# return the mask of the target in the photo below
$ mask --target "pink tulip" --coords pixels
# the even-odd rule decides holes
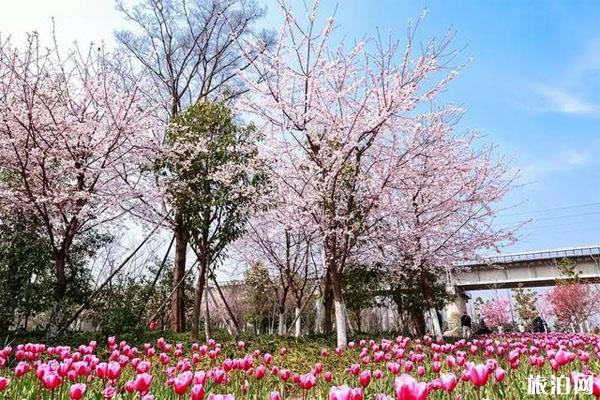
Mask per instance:
[[[255,371],[255,375],[257,380],[262,380],[264,377],[266,373],[266,368],[262,365],[258,365]]]
[[[194,384],[196,385],[192,386],[191,393],[191,400],[203,400],[205,396],[205,390],[202,384]]]
[[[86,389],[86,385],[84,384],[79,383],[71,386],[69,391],[70,395],[70,400],[78,400],[82,399],[85,393]]]
[[[409,375],[405,374],[400,375],[402,376],[396,378],[394,382],[394,389],[396,396],[396,400],[422,400],[427,399],[428,395],[428,388],[426,383],[421,383]]]
[[[146,393],[149,389],[152,383],[152,375],[151,375],[147,373],[144,373],[137,375],[134,381],[134,386],[136,391],[140,393]]]
[[[332,387],[329,392],[328,400],[363,400],[363,391],[359,388],[354,389],[344,385],[342,386]]]
[[[209,394],[208,400],[235,400],[235,398],[233,394],[211,394],[210,396]]]
[[[49,390],[53,390],[55,389],[62,384],[62,378],[54,371],[48,371],[43,375],[42,379],[42,383],[45,388]]]
[[[456,386],[458,382],[457,381],[456,375],[453,373],[447,373],[440,376],[440,381],[442,384],[442,388],[449,393],[453,391]]]
[[[502,382],[505,378],[506,372],[505,370],[499,367],[497,367],[494,372],[495,376],[495,378],[498,382]]]
[[[276,391],[273,391],[270,393],[269,400],[282,400],[280,393]]]
[[[8,386],[10,383],[10,379],[9,379],[5,377],[0,377],[0,391],[4,391]]]
[[[310,390],[316,383],[316,378],[313,374],[309,373],[310,374],[306,374],[299,377],[299,382],[298,382],[301,388],[305,390]]]
[[[116,388],[112,386],[107,386],[102,392],[103,398],[109,400],[113,398],[116,394],[117,392]]]
[[[489,370],[487,366],[483,364],[476,364],[478,365],[471,366],[468,371],[468,375],[470,380],[475,386],[479,387],[483,386],[487,383],[489,376]]]
[[[365,388],[370,384],[371,380],[371,371],[369,370],[364,370],[360,373],[359,378],[359,382],[362,387]]]
[[[109,379],[116,380],[119,378],[121,371],[121,366],[119,363],[115,362],[109,362],[107,368],[106,375]]]

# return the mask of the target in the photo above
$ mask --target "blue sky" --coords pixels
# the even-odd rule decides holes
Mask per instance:
[[[520,233],[522,240],[504,251],[523,251],[562,247],[600,244],[600,161],[597,156],[600,151],[600,1],[494,1],[469,0],[453,1],[351,0],[322,0],[321,15],[328,16],[337,7],[336,19],[339,34],[351,40],[373,35],[378,26],[382,32],[392,31],[400,37],[404,34],[408,19],[418,17],[426,7],[428,12],[420,30],[419,38],[426,40],[433,35],[441,36],[448,28],[457,29],[456,47],[466,46],[463,55],[474,58],[444,94],[444,99],[464,106],[468,111],[459,126],[463,129],[474,129],[486,135],[486,139],[497,144],[500,152],[513,158],[513,165],[521,171],[520,187],[511,194],[504,205],[514,207],[501,213],[498,224],[510,224],[533,219]],[[75,40],[85,42],[103,40],[111,44],[113,29],[123,25],[110,0],[22,0],[6,2],[0,15],[0,32],[22,38],[25,31],[38,30],[47,35],[50,30],[50,17],[55,16],[60,42],[66,46]],[[277,29],[281,22],[275,1],[267,0],[269,12],[264,25]]]

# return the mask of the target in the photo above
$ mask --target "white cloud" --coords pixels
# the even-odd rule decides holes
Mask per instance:
[[[568,151],[565,155],[565,161],[568,165],[575,166],[584,165],[591,161],[590,155],[587,153],[575,150],[570,150],[572,151]]]
[[[592,116],[600,116],[600,104],[596,104],[557,88],[542,84],[533,84],[532,88],[540,101],[537,108],[541,111],[557,112],[561,113],[570,114]]]

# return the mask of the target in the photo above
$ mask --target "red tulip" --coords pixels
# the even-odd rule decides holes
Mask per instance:
[[[597,397],[600,397],[600,377],[598,376],[593,376],[592,389],[593,395]]]

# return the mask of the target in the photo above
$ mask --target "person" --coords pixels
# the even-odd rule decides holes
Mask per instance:
[[[533,328],[535,333],[545,333],[548,331],[547,326],[545,322],[542,317],[538,315],[533,321]]]
[[[479,326],[479,329],[474,333],[477,335],[485,335],[490,334],[492,333],[490,329],[487,326],[484,319],[482,318],[481,318]]]
[[[463,338],[467,338],[470,336],[471,330],[471,319],[469,315],[465,312],[464,313],[461,317],[461,321],[462,333]]]

